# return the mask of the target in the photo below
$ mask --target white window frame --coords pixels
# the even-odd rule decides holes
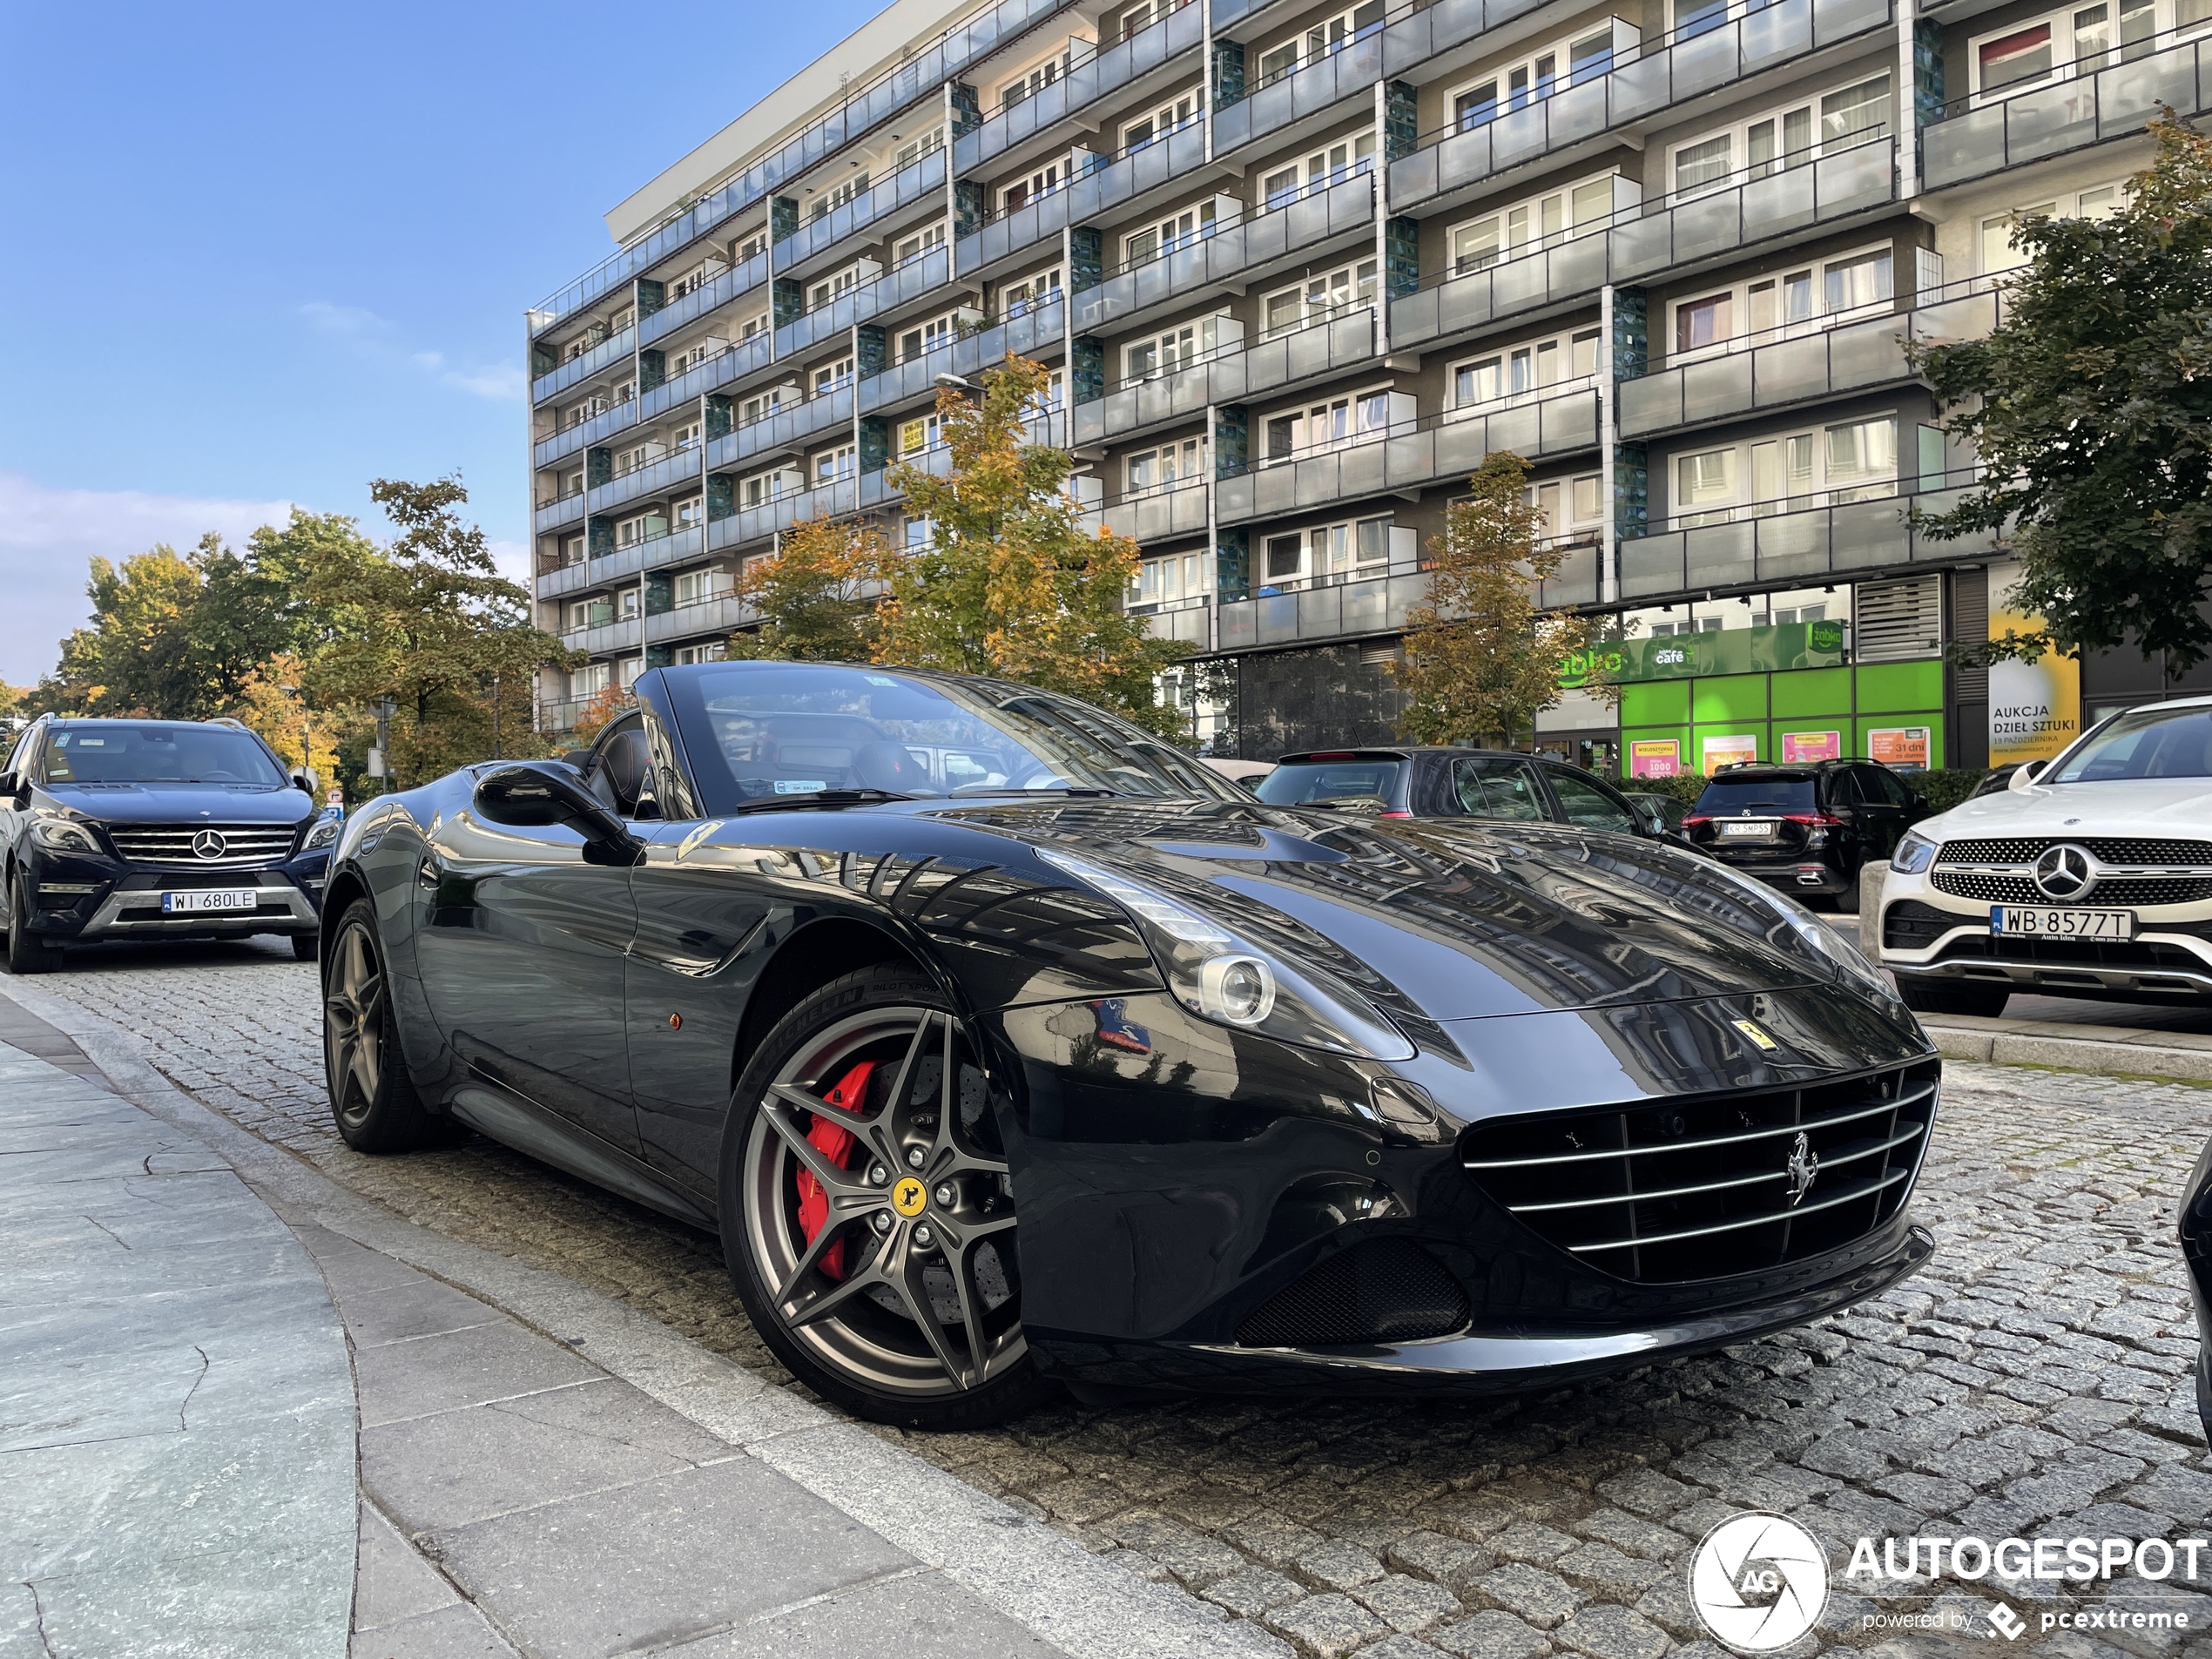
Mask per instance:
[[[804,475],[794,469],[785,467],[770,471],[746,475],[738,481],[736,493],[741,509],[748,510],[772,504],[787,494],[797,494],[806,487]]]
[[[1000,306],[1001,320],[1008,320],[1048,306],[1062,295],[1062,267],[1056,264],[1019,281],[1004,284],[1000,287]]]
[[[819,366],[809,373],[810,397],[818,398],[829,395],[853,383],[855,360],[848,355]]]
[[[1199,202],[1174,210],[1122,236],[1120,270],[1128,270],[1190,246],[1214,234],[1218,226],[1221,197],[1210,195]]]
[[[675,609],[683,609],[725,597],[734,590],[734,579],[728,565],[711,565],[678,573],[671,578],[671,606]]]
[[[1892,313],[1896,291],[1893,243],[1880,241],[1698,291],[1670,303],[1663,340],[1665,361],[1670,366],[1726,354],[1773,341],[1818,333],[1848,322]],[[1844,294],[1834,295],[1842,303],[1830,304],[1839,274],[1868,260],[1890,260],[1885,293],[1853,305]],[[1723,298],[1727,302],[1728,331],[1703,344],[1681,346],[1685,318]]]
[[[1666,462],[1671,528],[1690,528],[1893,496],[1905,461],[1898,448],[1904,422],[1898,411],[1887,411],[1849,421],[1831,421],[1759,435],[1731,443],[1704,447],[1687,446],[1669,455]],[[1847,475],[1848,482],[1838,482],[1830,471],[1836,435],[1884,426],[1888,428],[1889,470]],[[1729,498],[1695,504],[1687,500],[1685,465],[1693,462],[1728,475]]]
[[[727,641],[716,640],[700,644],[674,647],[672,659],[678,665],[726,660]]]
[[[1120,125],[1120,154],[1129,155],[1201,122],[1204,114],[1204,83],[1199,80],[1163,96],[1150,111]]]
[[[1215,590],[1214,560],[1204,550],[1144,558],[1125,595],[1125,605],[1133,610],[1177,608],[1210,598]]]
[[[1373,309],[1379,296],[1379,260],[1369,258],[1304,280],[1300,283],[1263,298],[1261,341],[1276,338],[1364,309]],[[1295,300],[1299,312],[1296,320],[1277,320],[1278,307]]]
[[[903,461],[938,448],[944,443],[939,414],[934,410],[901,421],[898,428],[898,455]]]
[[[669,522],[665,515],[658,512],[645,512],[618,521],[616,529],[616,544],[618,549],[625,549],[662,538],[670,533]]]
[[[1258,91],[1321,62],[1383,29],[1386,12],[1386,0],[1363,0],[1362,3],[1318,20],[1251,57],[1255,74],[1248,91]]]
[[[1595,326],[1557,331],[1478,354],[1448,364],[1446,373],[1447,419],[1504,408],[1547,397],[1561,395],[1596,383],[1603,332]],[[1487,393],[1481,382],[1482,370],[1494,366],[1497,369],[1496,389]],[[1578,361],[1587,355],[1588,368],[1578,368]],[[1463,374],[1471,384],[1462,386]]]
[[[1258,586],[1288,592],[1375,577],[1389,572],[1394,520],[1390,514],[1372,515],[1262,536]],[[1287,543],[1298,542],[1297,564],[1292,571],[1278,575],[1274,568]],[[1379,557],[1372,555],[1376,545],[1381,549]]]
[[[1293,405],[1271,410],[1253,424],[1259,453],[1253,457],[1254,464],[1262,468],[1287,464],[1313,455],[1382,441],[1391,432],[1393,387],[1386,381],[1350,393],[1305,399]],[[1289,447],[1279,451],[1273,446],[1278,423],[1288,422]]]
[[[807,481],[809,488],[818,489],[857,475],[857,448],[849,442],[812,454],[808,459]]]
[[[1609,223],[1621,208],[1619,199],[1626,176],[1614,169],[1585,177],[1517,202],[1509,203],[1450,226],[1447,233],[1447,270],[1453,277],[1470,274],[1561,243]]]
[[[1443,101],[1453,132],[1469,132],[1498,118],[1554,96],[1557,91],[1598,78],[1609,72],[1624,42],[1621,30],[1633,39],[1638,31],[1620,19],[1608,16],[1602,21],[1487,68],[1448,90]],[[1461,110],[1461,101],[1487,88],[1491,95],[1487,102]],[[1602,43],[1602,51],[1588,51],[1594,43]]]
[[[894,175],[924,160],[944,145],[944,126],[941,124],[915,138],[906,141],[892,152],[890,169]]]
[[[705,502],[703,496],[694,496],[672,503],[671,528],[678,531],[703,524],[705,521]]]
[[[864,166],[852,172],[847,177],[815,187],[813,198],[808,204],[809,223],[819,221],[839,208],[854,202],[870,192],[870,174]]]
[[[2000,278],[2027,264],[2027,256],[2010,243],[2010,232],[2021,219],[2033,217],[2101,219],[2118,212],[2126,203],[2128,181],[2121,179],[2078,191],[2068,191],[2046,200],[2011,209],[2000,214],[1978,216],[1976,252],[1983,279]],[[2001,230],[2006,238],[1997,252],[1993,251],[1992,235]]]
[[[1225,329],[1226,314],[1216,314],[1167,325],[1148,332],[1141,338],[1123,342],[1120,348],[1122,362],[1121,385],[1127,386],[1163,378],[1202,363],[1242,342],[1233,326]]]
[[[2082,78],[2123,62],[2134,62],[2212,30],[2212,8],[2201,0],[2088,0],[1968,37],[1966,54],[1969,99],[1974,108],[2032,89]],[[2027,37],[2040,28],[2052,54],[2046,68],[1989,84],[1986,74],[1984,48]],[[2061,41],[2069,49],[2066,57],[2058,56]],[[2185,17],[2185,9],[2200,14]]]
[[[1123,500],[1167,492],[1204,482],[1210,445],[1205,437],[1196,435],[1169,441],[1124,455]]]
[[[897,242],[893,268],[900,268],[919,260],[934,249],[946,244],[948,226],[940,219]]]
[[[1793,168],[1892,134],[1897,125],[1893,76],[1885,71],[1821,91],[1701,133],[1669,148],[1665,177],[1669,196],[1679,199],[1710,193]],[[1830,104],[1878,84],[1885,89],[1885,115],[1879,125],[1867,125],[1829,137]],[[1685,185],[1681,177],[1685,156],[1716,144],[1725,145],[1724,165]],[[1710,157],[1698,165],[1711,165]]]
[[[1261,176],[1258,214],[1278,211],[1307,196],[1320,193],[1338,184],[1372,173],[1376,165],[1377,135],[1372,127],[1347,134]]]

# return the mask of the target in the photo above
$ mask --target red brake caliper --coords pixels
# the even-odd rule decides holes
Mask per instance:
[[[829,1220],[828,1194],[812,1172],[802,1167],[795,1178],[799,1201],[799,1219],[806,1241],[810,1247]],[[842,1170],[856,1143],[856,1136],[827,1116],[817,1112],[806,1140],[831,1163]],[[857,1063],[823,1098],[832,1105],[858,1114],[865,1100],[867,1084],[876,1062],[870,1061]],[[819,1259],[819,1270],[832,1281],[842,1280],[844,1239],[833,1240]]]

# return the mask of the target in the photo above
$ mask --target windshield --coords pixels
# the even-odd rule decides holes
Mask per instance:
[[[1292,806],[1373,797],[1393,800],[1397,780],[1406,761],[1387,757],[1340,761],[1295,761],[1281,764],[1257,786],[1254,792],[1262,801],[1275,805]]]
[[[286,787],[290,781],[256,738],[246,732],[223,726],[105,724],[96,727],[59,727],[51,732],[44,754],[44,780],[49,784],[218,784]]]
[[[1815,785],[1811,778],[1773,777],[1770,778],[1719,780],[1709,783],[1700,796],[1694,812],[1707,816],[1730,816],[1750,813],[1808,813],[1815,809]]]
[[[1242,799],[1241,792],[1163,739],[1076,700],[1004,683],[915,677],[855,665],[755,663],[669,672],[665,680],[708,812],[729,811],[745,800],[869,788],[921,799],[1077,789],[1154,798]]]
[[[2039,781],[2063,783],[2212,777],[2212,709],[2198,706],[2175,710],[2147,709],[2122,715],[2086,739],[2055,777]]]

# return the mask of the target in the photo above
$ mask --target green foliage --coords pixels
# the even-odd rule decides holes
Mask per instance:
[[[2030,263],[2007,281],[2005,319],[1988,338],[1913,350],[1913,361],[1949,415],[1947,431],[1973,440],[1991,480],[1925,525],[1939,538],[2006,529],[2024,564],[2020,605],[2045,618],[2045,629],[1992,644],[1986,656],[2033,658],[2050,650],[2077,653],[2115,647],[2131,637],[2146,656],[2167,651],[2178,672],[2212,653],[2212,625],[2201,611],[2212,539],[2212,141],[2172,118],[2151,125],[2157,151],[2149,167],[2132,180],[2127,206],[2106,219],[2030,218],[2013,234]]]
[[[1930,804],[1925,813],[1914,813],[1915,819],[1949,810],[1971,797],[1975,788],[1991,774],[1986,769],[1947,769],[1901,773],[1909,789],[1925,797]],[[1669,796],[1694,806],[1708,780],[1696,773],[1683,773],[1669,778],[1620,779],[1618,786],[1631,792],[1647,792]]]
[[[1619,785],[1625,792],[1659,794],[1680,800],[1686,806],[1693,806],[1702,793],[1707,780],[1696,773],[1679,773],[1673,776],[1619,779]]]
[[[736,590],[763,617],[762,626],[732,635],[727,652],[733,658],[799,661],[869,661],[876,641],[875,601],[894,556],[873,526],[826,519],[800,523],[781,538],[776,556],[747,560]]]
[[[1082,698],[1171,738],[1188,731],[1188,716],[1158,698],[1157,678],[1190,652],[1188,644],[1151,637],[1145,618],[1126,615],[1123,599],[1140,565],[1136,544],[1104,529],[1089,533],[1065,488],[1074,463],[1067,451],[1026,443],[1024,426],[1049,388],[1049,371],[1010,354],[1002,367],[986,374],[980,402],[948,389],[938,399],[939,426],[950,449],[950,469],[944,478],[904,462],[890,469],[888,482],[906,496],[909,512],[930,521],[931,545],[888,569],[888,593],[878,610],[874,658],[880,663],[1000,677]]]

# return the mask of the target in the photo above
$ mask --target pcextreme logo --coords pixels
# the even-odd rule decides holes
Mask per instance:
[[[1797,1523],[1770,1514],[1750,1511],[1719,1523],[1705,1536],[1692,1557],[1689,1579],[1689,1596],[1706,1629],[1722,1644],[1743,1654],[1765,1654],[1788,1646],[1812,1629],[1825,1607],[1830,1588],[1825,1548]]]

